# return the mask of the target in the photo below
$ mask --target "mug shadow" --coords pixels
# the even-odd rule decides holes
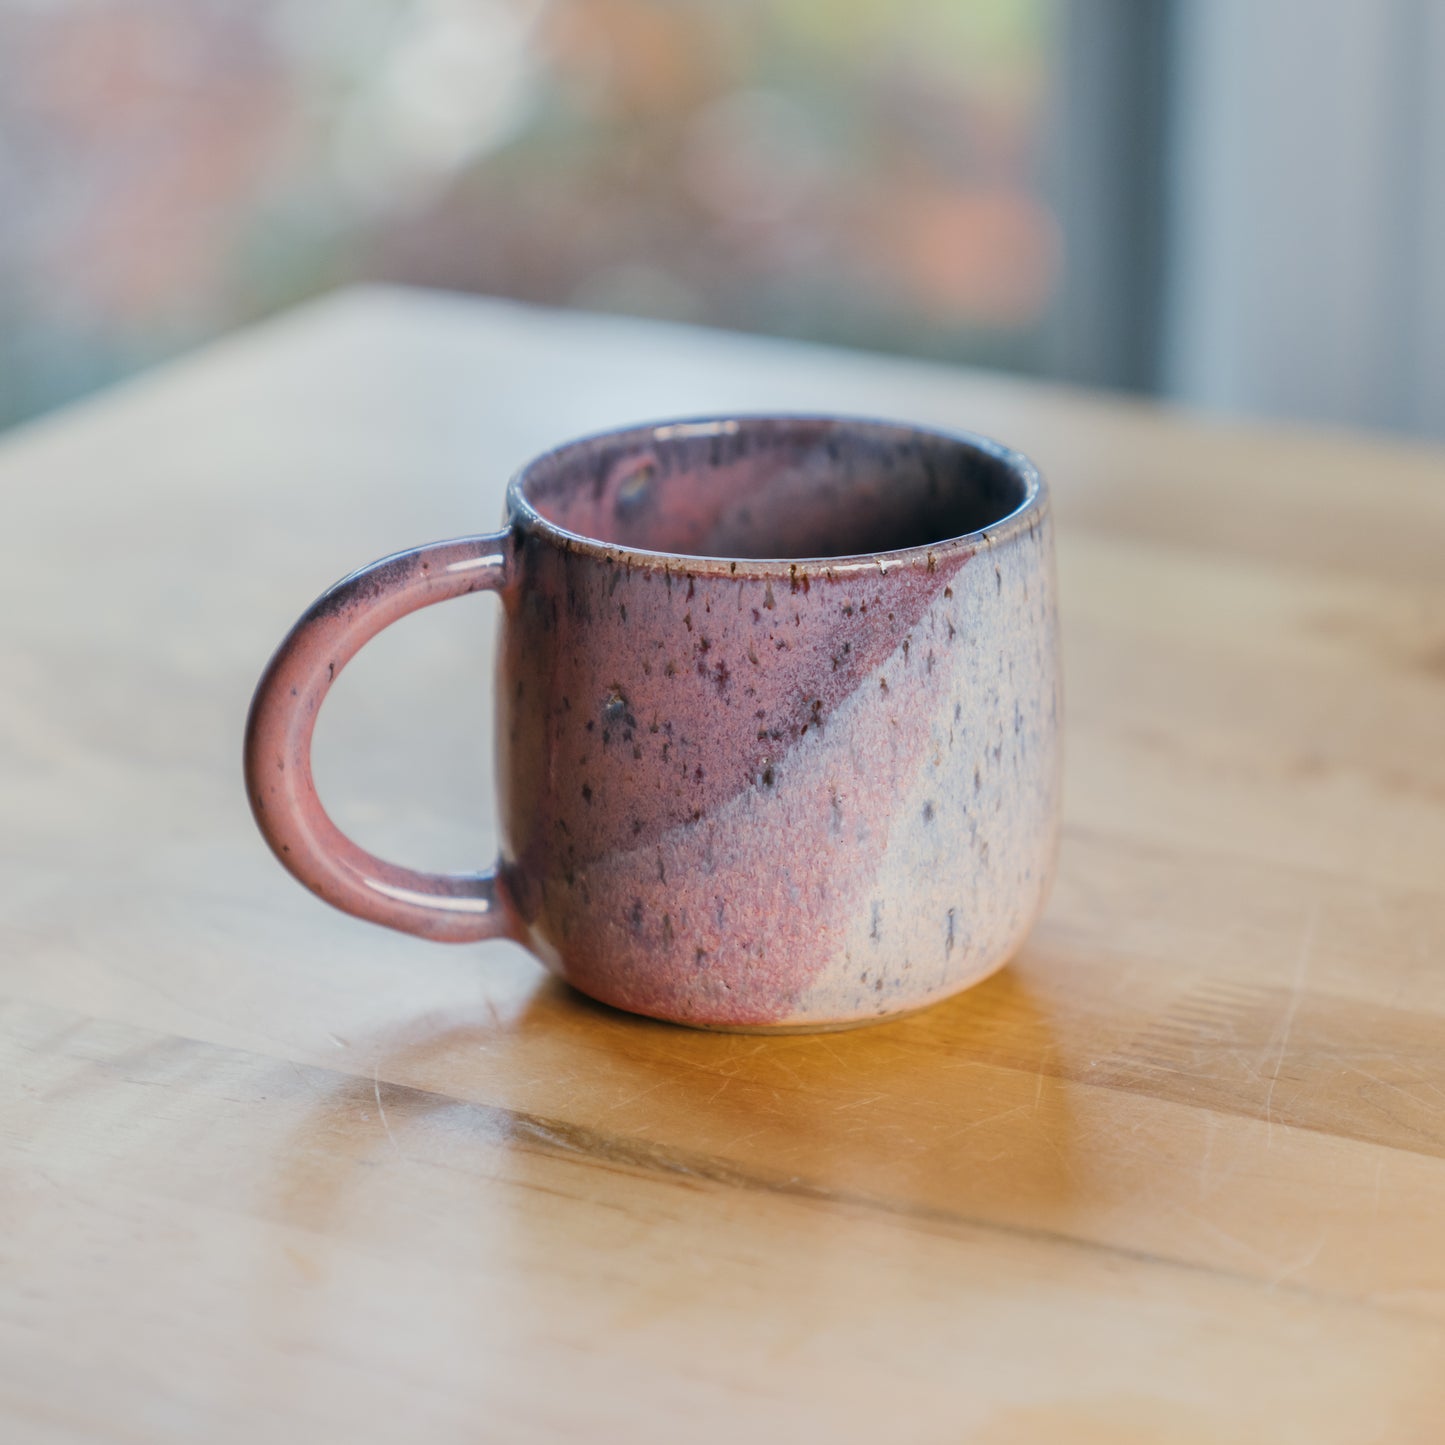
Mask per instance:
[[[1078,1176],[1068,1082],[1051,1070],[1057,1054],[1051,1010],[1016,967],[933,1009],[868,1029],[836,1034],[755,1036],[702,1033],[621,1013],[586,999],[559,982],[515,971],[478,1006],[419,1016],[352,1043],[353,1057],[371,1064],[349,1075],[309,1070],[275,1146],[269,1213],[291,1228],[291,1246],[272,1254],[253,1279],[246,1308],[300,1339],[312,1334],[373,1359],[377,1341],[470,1417],[501,1420],[539,1397],[582,1401],[606,1394],[623,1377],[642,1385],[679,1336],[757,1351],[753,1316],[760,1290],[779,1302],[767,1329],[795,1342],[859,1310],[881,1290],[883,1302],[931,1297],[938,1274],[937,1236],[974,1240],[1067,1232]],[[305,1402],[318,1387],[305,1350],[270,1365],[264,1385],[271,1397]]]
[[[443,1151],[453,1167],[475,1153],[479,1179],[503,1176],[521,1186],[556,1177],[559,1161],[668,1182],[835,1203],[897,1222],[956,1229],[982,1225],[1013,1231],[1063,1230],[1078,1177],[1067,1082],[1051,1068],[1058,1052],[1048,1006],[1015,965],[949,1001],[890,1023],[834,1034],[744,1035],[699,1032],[615,1011],[550,978],[499,1003],[405,1021],[352,1046],[374,1061],[369,1077],[348,1076],[311,1111],[278,1158],[277,1201],[288,1221],[328,1231],[356,1187],[374,1187],[374,1170]]]

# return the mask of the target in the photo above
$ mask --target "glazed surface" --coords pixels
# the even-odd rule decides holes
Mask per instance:
[[[972,481],[917,448],[875,449],[835,436],[783,451],[691,438],[683,458],[630,452],[568,459],[583,475],[543,504],[552,516],[520,518],[499,665],[498,708],[505,876],[532,947],[587,994],[628,1009],[708,1026],[794,1027],[861,1020],[921,1006],[988,975],[1015,951],[1041,907],[1054,857],[1059,780],[1059,714],[1052,539],[1044,500],[990,532],[873,558],[741,560],[782,530],[782,542],[824,550],[853,542],[872,498],[895,497],[892,526],[909,534],[949,510],[936,491]],[[558,538],[567,522],[596,534],[704,546],[725,537],[741,556],[732,562],[653,556],[629,546]],[[670,477],[675,491],[647,522],[639,499],[638,468],[651,488]],[[955,517],[1008,504],[977,493],[953,499]],[[839,454],[867,475],[840,477]]]

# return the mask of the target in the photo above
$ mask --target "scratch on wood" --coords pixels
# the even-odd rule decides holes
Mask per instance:
[[[390,1126],[380,1093],[378,1065],[373,1071],[373,1082],[374,1094],[380,1120],[386,1135],[394,1151],[400,1153],[399,1147]]]
[[[1296,1262],[1288,1264],[1274,1274],[1270,1280],[1270,1289],[1277,1289],[1308,1270],[1315,1262],[1321,1253],[1328,1235],[1328,1226],[1321,1228],[1320,1234],[1313,1247]]]
[[[1266,1127],[1266,1148],[1272,1141],[1272,1101],[1287,1049],[1290,1035],[1301,998],[1310,961],[1319,914],[1319,903],[1317,898],[1310,910],[1296,960],[1290,995],[1283,1019],[1279,1046],[1265,1099],[1264,1112]]]

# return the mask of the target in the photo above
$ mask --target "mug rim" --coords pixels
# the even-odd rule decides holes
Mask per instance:
[[[531,458],[513,473],[506,490],[508,524],[539,534],[564,550],[612,563],[622,559],[634,568],[685,571],[699,575],[785,575],[800,566],[845,573],[887,569],[966,549],[970,554],[1004,545],[1049,514],[1049,490],[1037,466],[1025,454],[980,433],[900,420],[840,413],[784,412],[734,412],[663,419],[601,429],[559,444]],[[695,436],[727,435],[750,423],[837,424],[851,429],[911,433],[984,454],[1007,468],[1023,485],[1024,497],[1016,507],[987,527],[907,547],[855,554],[761,558],[666,552],[605,541],[566,528],[544,516],[526,495],[526,483],[535,470],[595,443],[636,439],[667,440],[670,434]]]

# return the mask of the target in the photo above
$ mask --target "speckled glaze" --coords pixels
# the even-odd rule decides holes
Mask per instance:
[[[665,424],[574,442],[531,463],[510,484],[506,531],[400,554],[339,583],[297,625],[262,678],[247,734],[247,783],[260,827],[287,868],[330,902],[372,920],[439,939],[514,936],[579,989],[614,1006],[702,1027],[834,1028],[916,1009],[983,979],[1016,951],[1042,906],[1055,856],[1060,766],[1054,567],[1045,489],[1024,458],[979,438],[835,418],[761,417]],[[406,611],[482,586],[500,591],[505,613],[496,682],[503,851],[497,870],[460,878],[418,874],[374,859],[333,829],[310,786],[309,747],[315,712],[335,673],[366,639]]]

